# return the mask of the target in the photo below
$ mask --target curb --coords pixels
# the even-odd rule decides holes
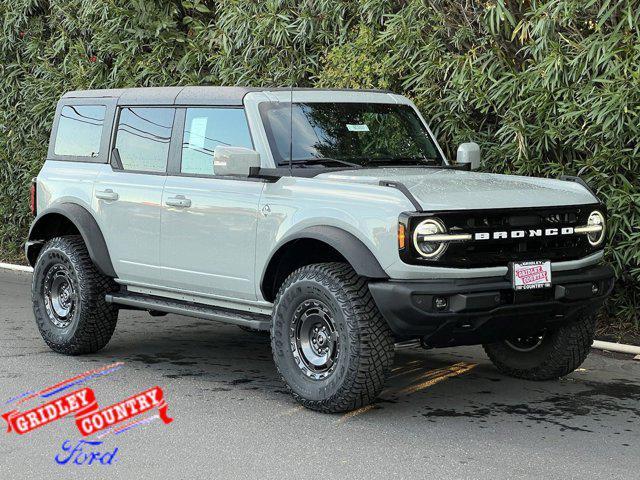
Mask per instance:
[[[597,349],[635,355],[634,359],[640,360],[640,347],[638,346],[617,343],[601,341],[597,340],[593,342],[592,347]]]
[[[17,271],[29,273],[33,273],[33,268],[29,266],[18,265],[14,264],[0,262],[0,269],[3,269]]]

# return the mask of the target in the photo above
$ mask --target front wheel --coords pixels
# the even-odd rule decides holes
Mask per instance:
[[[588,316],[551,331],[543,332],[539,334],[514,338],[483,345],[486,353],[500,372],[513,377],[539,381],[556,379],[570,373],[580,366],[586,358],[593,342],[596,322],[594,316]]]
[[[386,376],[393,362],[394,346],[391,331],[378,310],[371,296],[365,279],[357,275],[349,265],[341,263],[327,263],[307,266],[299,269],[290,275],[279,290],[275,303],[271,334],[274,360],[281,377],[297,401],[307,408],[328,413],[349,411],[371,403],[382,390]]]

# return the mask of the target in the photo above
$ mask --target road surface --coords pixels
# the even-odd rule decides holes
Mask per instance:
[[[557,382],[528,382],[504,377],[497,372],[479,347],[425,351],[417,348],[398,351],[392,375],[380,400],[374,406],[344,415],[325,415],[302,409],[288,395],[276,375],[267,337],[222,324],[177,316],[154,317],[142,312],[122,311],[114,338],[101,353],[71,358],[50,351],[40,337],[32,317],[29,274],[0,269],[0,401],[3,411],[28,409],[47,401],[39,398],[21,403],[15,397],[38,391],[73,376],[117,362],[125,362],[117,371],[88,379],[81,386],[92,387],[102,408],[158,384],[164,391],[173,423],[166,424],[149,414],[149,421],[124,431],[85,438],[103,443],[89,448],[103,453],[117,451],[110,464],[58,464],[54,458],[64,461],[63,441],[75,445],[81,438],[71,416],[23,435],[0,433],[0,478],[77,478],[117,476],[121,478],[299,479],[386,478],[508,479],[516,478],[640,478],[640,363],[627,357],[615,358],[593,352],[580,370]]]

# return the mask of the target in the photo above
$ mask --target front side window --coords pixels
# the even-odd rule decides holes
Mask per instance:
[[[61,156],[90,157],[97,157],[99,153],[105,116],[106,107],[102,105],[67,105],[62,107],[58,124],[55,142],[54,153]]]
[[[186,112],[185,125],[182,148],[181,173],[208,175],[214,175],[213,160],[214,148],[220,145],[227,146],[253,148],[244,110],[237,108],[188,108]]]
[[[294,103],[292,107],[287,103],[263,102],[259,108],[262,119],[276,163],[281,166],[289,164],[290,140],[293,166],[353,164],[355,166],[440,164],[444,162],[427,130],[413,109],[407,105],[368,103]]]
[[[175,110],[171,108],[135,107],[126,107],[120,111],[119,121],[116,136],[116,145],[124,170],[148,172],[166,172],[170,142]]]

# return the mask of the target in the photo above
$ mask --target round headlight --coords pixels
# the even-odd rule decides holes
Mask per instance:
[[[430,241],[427,236],[433,235],[444,234],[446,231],[444,224],[439,220],[434,218],[423,220],[415,229],[413,235],[414,246],[420,255],[426,258],[434,258],[441,254],[446,249],[446,243]]]
[[[596,210],[590,213],[587,224],[588,227],[600,227],[600,229],[587,234],[588,241],[592,246],[596,246],[602,243],[605,235],[605,220],[603,214],[599,211]]]

